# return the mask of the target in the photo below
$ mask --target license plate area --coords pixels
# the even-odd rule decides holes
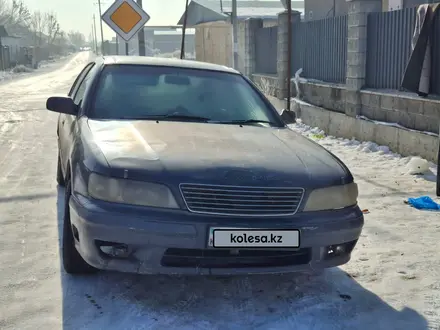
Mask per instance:
[[[300,231],[297,229],[275,229],[259,228],[257,229],[243,228],[212,227],[209,229],[208,248],[243,249],[296,249],[300,248]]]

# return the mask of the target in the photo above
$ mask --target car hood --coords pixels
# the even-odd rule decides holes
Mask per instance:
[[[349,174],[344,166],[335,157],[320,146],[288,128],[269,128],[247,125],[233,125],[163,121],[110,121],[88,120],[93,140],[105,157],[113,173],[133,179],[157,182],[226,184],[231,185],[316,187],[342,183]]]

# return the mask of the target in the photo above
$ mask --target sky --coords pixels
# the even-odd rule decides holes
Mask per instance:
[[[98,0],[24,0],[31,11],[39,10],[42,11],[55,11],[62,30],[66,31],[75,30],[83,33],[87,39],[92,31],[93,17],[94,13],[96,16],[96,21],[98,40],[100,39]],[[183,13],[185,8],[185,0],[143,0],[143,9],[150,15],[151,19],[146,25],[176,25],[179,19]],[[110,39],[116,35],[103,21],[104,39]],[[101,0],[102,14],[113,2],[113,0]]]

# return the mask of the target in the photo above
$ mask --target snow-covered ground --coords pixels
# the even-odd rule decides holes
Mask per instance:
[[[49,61],[40,61],[38,69],[34,69],[23,65],[20,65],[15,68],[9,69],[5,71],[0,71],[0,82],[28,76],[30,74],[46,73],[59,67],[64,64],[71,59],[75,55],[73,54],[65,56],[60,56],[53,60]]]
[[[416,176],[405,174],[408,158],[402,158],[372,144],[325,137],[319,131],[297,123],[291,128],[316,140],[341,158],[354,173],[360,189],[360,207],[367,209],[365,229],[348,265],[327,271],[321,276],[291,274],[243,277],[187,277],[141,276],[103,272],[97,275],[74,278],[65,274],[60,268],[59,237],[60,211],[63,207],[62,190],[58,190],[55,182],[56,160],[56,115],[45,111],[45,99],[52,94],[66,93],[75,77],[86,63],[88,54],[80,53],[68,63],[54,71],[14,80],[0,85],[0,329],[70,329],[74,330],[129,329],[228,329],[325,330],[342,329],[409,330],[440,329],[440,213],[415,210],[402,202],[407,198],[428,195],[435,196],[434,175]]]

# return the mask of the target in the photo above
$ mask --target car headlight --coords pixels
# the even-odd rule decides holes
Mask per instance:
[[[88,192],[91,197],[101,200],[110,202],[144,206],[167,208],[179,208],[179,207],[172,193],[168,187],[160,184],[124,179],[119,179],[102,176],[95,173],[93,173],[89,176],[88,187]]]
[[[334,186],[326,188],[316,189],[312,191],[308,198],[305,206],[304,211],[322,211],[326,210],[339,209],[355,205],[357,204],[358,192],[358,187],[356,183],[345,184],[347,185]]]

